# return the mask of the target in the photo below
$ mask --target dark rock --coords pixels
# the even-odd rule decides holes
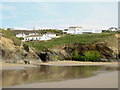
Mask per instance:
[[[112,62],[114,58],[115,60],[116,56],[112,50],[103,43],[98,43],[87,45],[76,43],[74,44],[64,45],[62,48],[62,45],[60,49],[60,47],[51,49],[52,50],[47,50],[47,52],[41,52],[37,55],[41,58],[42,61],[54,61],[58,59],[59,60],[68,60],[75,59],[74,57],[74,53],[72,56],[71,53],[76,52],[80,55],[83,56],[85,55],[83,54],[87,51],[91,51],[91,50],[95,51],[94,50],[99,52],[100,54],[100,60],[98,61],[103,62]]]

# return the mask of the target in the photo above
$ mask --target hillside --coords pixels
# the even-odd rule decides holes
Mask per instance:
[[[61,38],[54,39],[50,41],[42,42],[26,42],[27,45],[34,47],[36,51],[38,56],[43,60],[41,61],[48,61],[65,60],[69,60],[86,61],[113,61],[118,59],[118,53],[119,55],[118,46],[118,37],[115,36],[118,34],[112,33],[102,33],[100,34],[91,34],[73,35],[65,35],[61,36]]]
[[[68,60],[87,61],[104,61],[106,62],[113,61],[119,58],[118,43],[118,38],[119,34],[110,33],[92,34],[73,35],[62,35],[60,38],[56,38],[49,41],[37,41],[25,42],[21,42],[19,38],[18,38],[8,30],[1,30],[2,32],[2,34],[0,42],[1,46],[0,49],[2,52],[2,56],[3,62],[12,63],[23,63],[27,62],[32,64],[36,63],[40,63],[42,59],[42,61],[49,61],[64,60]]]
[[[72,44],[76,43],[85,44],[92,44],[97,42],[101,42],[105,40],[105,39],[113,36],[115,34],[106,33],[103,33],[99,34],[88,34],[74,35],[65,35],[61,36],[61,38],[52,39],[51,41],[39,42],[40,41],[36,42],[27,42],[25,43],[35,48],[37,50],[35,51],[40,51],[45,49],[46,48],[53,48],[59,46],[61,46],[67,44]]]

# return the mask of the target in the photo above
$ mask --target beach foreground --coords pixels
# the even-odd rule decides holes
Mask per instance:
[[[20,85],[10,86],[10,88],[118,88],[118,71],[116,70],[117,71],[112,71],[101,73],[95,76],[81,79],[68,80],[62,81],[44,82],[38,83],[28,84],[24,84]],[[114,62],[86,62],[70,61],[56,61],[58,62],[53,62],[41,63],[41,65],[45,65],[60,66],[81,66],[92,65],[90,66],[98,65],[102,65],[114,67],[118,67],[118,63]],[[33,67],[36,65],[32,65],[18,64],[5,64],[5,62],[2,66],[3,71],[5,69],[22,69],[26,67]]]
[[[97,75],[98,76],[82,79],[70,80],[55,82],[37,83],[33,84],[19,85],[13,86],[9,88],[118,88],[118,72],[116,71],[113,72],[104,73]]]

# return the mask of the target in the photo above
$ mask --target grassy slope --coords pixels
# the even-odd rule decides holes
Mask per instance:
[[[9,32],[11,31],[5,30],[1,30],[0,28],[0,32],[4,35],[3,36],[7,38],[12,39],[14,44],[20,46],[21,44],[21,43],[20,39],[16,37],[16,36],[11,33]]]
[[[106,38],[111,36],[114,34],[106,33],[102,33],[100,34],[88,34],[74,35],[65,35],[60,38],[54,39],[50,40],[52,41],[40,42],[41,41],[33,42],[26,42],[26,44],[27,44],[34,47],[37,51],[45,50],[43,49],[46,48],[51,48],[61,45],[74,43],[89,44],[95,43],[101,41]]]

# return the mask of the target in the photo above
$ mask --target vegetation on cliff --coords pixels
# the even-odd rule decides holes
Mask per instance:
[[[100,61],[100,52],[99,52],[96,50],[92,50],[88,51],[85,51],[82,55],[78,52],[80,51],[75,51],[71,53],[70,54],[71,59],[81,61]]]
[[[87,44],[91,44],[102,41],[103,40],[107,37],[109,37],[113,35],[114,34],[106,33],[103,33],[99,34],[88,34],[74,35],[64,35],[60,37],[62,38],[57,38],[50,41],[47,41],[43,42],[45,41],[39,42],[41,41],[33,42],[27,42],[25,43],[35,48],[37,52],[38,51],[41,51],[46,49],[47,48],[52,48],[63,45],[67,44],[71,44],[74,43],[72,44],[76,43]]]
[[[14,44],[15,45],[20,46],[21,44],[21,40],[14,35],[15,34],[10,33],[10,31],[8,30],[4,30],[0,29],[0,31],[3,35],[6,39],[7,38],[12,39],[12,40]]]

